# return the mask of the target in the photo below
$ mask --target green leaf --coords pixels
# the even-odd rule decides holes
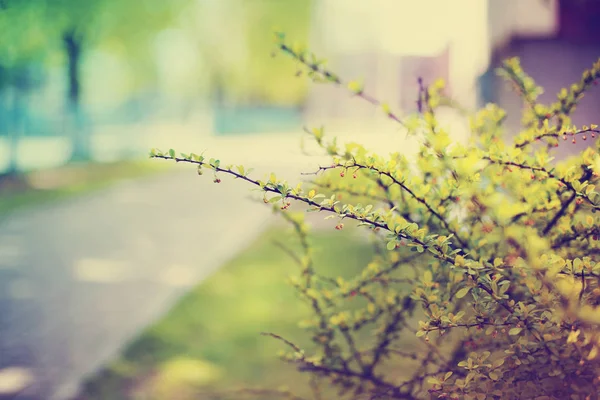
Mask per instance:
[[[489,373],[489,377],[494,381],[496,381],[500,379],[500,377],[498,373],[494,371],[493,371]]]
[[[363,85],[360,82],[356,81],[352,81],[348,83],[348,89],[354,93],[358,94],[362,93],[363,89]]]
[[[427,270],[426,270],[423,275],[423,282],[428,283],[432,282],[432,275],[431,271]]]
[[[453,373],[452,371],[448,371],[445,375],[444,377],[444,381],[448,380],[451,377]]]
[[[513,336],[516,335],[517,335],[524,329],[519,327],[514,327],[509,330],[509,335]]]
[[[169,155],[171,158],[175,158],[175,154],[176,154],[174,149],[170,149],[169,151]]]
[[[269,203],[276,203],[276,202],[281,200],[282,196],[276,196],[272,197],[269,201]]]
[[[464,297],[468,294],[471,289],[471,287],[466,287],[461,289],[456,293],[455,297],[459,299],[463,298]]]
[[[434,377],[430,377],[427,379],[427,383],[435,385],[440,385],[442,382],[438,379],[440,378]]]
[[[385,114],[390,114],[391,112],[391,110],[389,104],[385,103],[384,104],[383,102],[381,106]]]
[[[393,241],[388,242],[386,246],[389,251],[390,249],[390,251],[394,249],[395,249],[396,245],[397,242],[395,240],[391,240]]]

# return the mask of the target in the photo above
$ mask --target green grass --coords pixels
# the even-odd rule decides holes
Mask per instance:
[[[310,314],[308,308],[298,298],[294,290],[285,283],[286,278],[299,270],[290,257],[272,243],[274,239],[290,234],[285,228],[277,228],[260,238],[247,249],[188,294],[162,319],[148,329],[126,347],[121,357],[110,364],[104,371],[88,380],[81,399],[192,399],[195,386],[203,384],[219,389],[227,389],[243,385],[275,388],[282,384],[300,389],[305,387],[305,377],[278,359],[277,352],[285,349],[279,341],[269,337],[261,336],[260,332],[271,332],[279,334],[303,346],[304,335],[297,323]],[[351,277],[363,268],[373,256],[371,248],[364,240],[344,232],[315,232],[311,237],[315,252],[315,265],[320,273],[335,276]]]
[[[27,173],[16,177],[9,182],[0,180],[0,215],[5,215],[18,209],[72,197],[107,187],[113,184],[124,180],[141,177],[163,171],[167,171],[169,167],[162,163],[153,162],[149,160],[126,161],[111,163],[92,163],[70,164],[62,167],[46,170]]]

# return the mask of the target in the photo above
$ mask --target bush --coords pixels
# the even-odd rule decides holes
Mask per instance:
[[[443,81],[427,86],[422,82],[418,96],[419,112],[402,119],[366,93],[357,82],[346,83],[324,67],[324,63],[300,47],[287,45],[283,35],[276,35],[278,48],[294,58],[312,79],[346,87],[357,96],[381,108],[390,119],[421,140],[422,147],[414,164],[398,152],[385,156],[371,153],[357,143],[342,147],[326,139],[323,129],[306,130],[332,158],[332,164],[318,168],[317,185],[306,191],[272,175],[266,180],[252,179],[243,166],[221,166],[220,161],[199,155],[151,150],[151,157],[195,164],[200,174],[211,169],[218,184],[222,175],[231,175],[262,190],[265,203],[277,203],[274,208],[295,226],[305,253],[293,256],[300,267],[299,275],[290,279],[291,284],[314,311],[312,319],[301,322],[315,345],[303,350],[287,338],[268,332],[291,351],[281,357],[308,376],[315,399],[325,398],[332,387],[338,392],[335,398],[374,399],[450,398],[455,399],[529,398],[594,399],[600,388],[600,307],[599,220],[594,214],[600,207],[600,194],[594,188],[600,174],[600,159],[597,142],[575,158],[554,164],[552,154],[565,141],[593,139],[599,132],[596,125],[573,127],[570,116],[586,90],[600,77],[600,59],[570,89],[562,89],[553,105],[537,102],[541,89],[521,70],[518,59],[506,60],[499,72],[517,89],[524,101],[522,131],[511,143],[503,138],[504,110],[491,103],[470,117],[472,136],[467,144],[454,143],[435,113],[452,103],[443,95]],[[301,215],[286,211],[293,200],[338,220],[335,229],[344,229],[344,221],[352,220],[372,232],[376,255],[359,275],[350,280],[325,276],[313,268],[307,230]],[[342,204],[335,198],[340,192],[371,200],[372,204]],[[270,393],[295,398],[284,390],[252,390],[264,399]]]

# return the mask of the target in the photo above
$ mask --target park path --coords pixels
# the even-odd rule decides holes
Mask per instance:
[[[218,185],[213,183],[209,171],[199,178],[192,166],[180,164],[173,171],[163,175],[122,183],[109,189],[53,205],[17,213],[0,222],[0,399],[39,400],[64,400],[75,394],[81,381],[113,357],[142,329],[165,313],[179,297],[246,246],[274,221],[270,208],[256,202],[256,194],[248,185],[226,178]],[[298,148],[298,135],[222,138],[201,138],[202,147],[176,146],[179,151],[207,150],[207,156],[221,156],[221,166],[231,162],[257,167],[252,176],[260,179],[271,171],[281,171],[278,175],[293,182],[300,178],[300,172],[314,171],[319,164],[324,165],[326,157],[305,157]],[[363,136],[375,151],[408,151],[407,142],[395,131],[386,136]],[[5,394],[18,387],[23,389],[17,394]]]
[[[224,176],[221,184],[214,184],[209,170],[200,178],[192,165],[178,164],[172,172],[122,183],[109,189],[59,203],[16,213],[0,222],[0,399],[57,400],[72,397],[82,378],[93,372],[113,356],[142,329],[165,313],[180,296],[250,243],[274,220],[270,208],[255,200],[257,193],[247,184]],[[271,161],[265,151],[248,156],[258,141],[248,138],[236,144],[229,140],[210,142],[208,147],[212,153],[225,148],[232,161],[250,162],[258,167],[253,175],[258,178],[274,169],[294,181],[305,167],[288,157],[280,156]],[[277,144],[280,153],[296,147],[297,141],[288,139]]]
[[[208,179],[198,179],[193,170],[182,170],[155,178],[121,185],[105,192],[16,216],[5,222],[0,234],[0,367],[22,367],[22,378],[30,374],[31,384],[18,399],[61,399],[71,395],[79,379],[111,356],[142,327],[156,319],[181,295],[252,240],[271,220],[269,210],[243,198],[248,195],[247,188],[237,184],[215,185]]]

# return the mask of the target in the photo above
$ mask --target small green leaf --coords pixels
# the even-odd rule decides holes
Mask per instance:
[[[352,81],[348,83],[348,89],[354,93],[358,94],[362,93],[363,89],[363,85],[360,82],[356,81]]]
[[[493,371],[489,373],[489,377],[494,381],[496,381],[500,379],[500,377],[498,373]]]
[[[451,377],[453,373],[452,371],[448,371],[445,375],[444,377],[444,381],[448,380]]]
[[[391,250],[395,249],[396,245],[396,241],[395,240],[391,240],[393,241],[388,242],[386,248],[387,246],[387,249],[391,251]]]
[[[464,297],[468,294],[471,289],[470,287],[466,287],[461,289],[456,293],[455,297],[459,299],[463,298]]]
[[[391,110],[389,104],[385,103],[384,104],[383,102],[381,106],[385,114],[390,114],[391,112]]]
[[[423,275],[423,282],[428,283],[432,282],[432,278],[433,279],[431,271],[427,270],[426,270]]]
[[[171,158],[175,158],[175,154],[176,154],[174,149],[170,149],[169,151],[169,155]]]
[[[524,329],[519,327],[514,327],[509,330],[509,335],[513,336],[516,335],[517,335]]]
[[[440,385],[442,382],[438,379],[440,378],[434,377],[430,377],[427,379],[427,383],[435,385]]]

